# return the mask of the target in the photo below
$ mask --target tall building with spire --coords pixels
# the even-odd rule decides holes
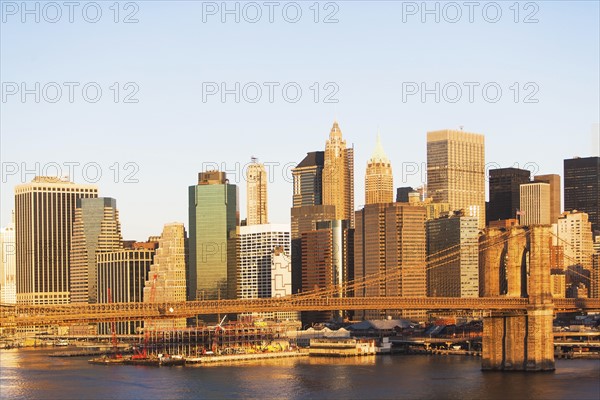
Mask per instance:
[[[247,225],[259,225],[268,223],[267,185],[267,174],[264,164],[258,163],[257,159],[253,157],[252,159],[252,163],[248,166],[246,175],[247,189]]]
[[[85,198],[77,199],[70,254],[70,289],[71,303],[97,303],[97,271],[96,258],[99,253],[115,251],[122,249],[122,239],[118,212],[115,198]]]
[[[466,216],[476,216],[478,220],[478,228],[482,230],[485,226],[485,162],[484,135],[446,129],[446,130],[427,132],[427,185],[428,195],[437,203],[449,203],[451,211],[464,210]]]
[[[330,136],[326,143],[324,158],[323,179],[323,205],[335,205],[335,220],[346,220],[350,221],[350,227],[354,228],[354,149],[346,147],[346,142],[342,137],[342,133],[336,120],[330,132]]]
[[[72,230],[77,199],[82,198],[94,198],[98,196],[97,185],[77,184],[57,177],[37,176],[31,182],[15,186],[15,225],[17,303],[22,304],[66,304],[70,301],[69,284],[70,258],[69,254],[71,246]]]
[[[385,153],[380,139],[380,135],[378,134],[375,148],[370,159],[367,164],[365,179],[365,204],[392,203],[394,191],[393,184],[393,177],[391,163]]]

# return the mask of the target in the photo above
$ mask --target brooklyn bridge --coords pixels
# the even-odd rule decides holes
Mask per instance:
[[[550,252],[553,236],[549,226],[536,226],[489,230],[479,239],[479,275],[480,297],[474,298],[439,297],[367,297],[359,295],[370,285],[388,284],[402,279],[402,267],[395,271],[370,276],[344,284],[279,298],[209,300],[165,303],[128,303],[37,305],[2,305],[1,327],[21,327],[45,325],[70,325],[74,323],[88,323],[179,318],[210,314],[231,314],[260,312],[346,310],[413,310],[436,311],[483,311],[484,317],[482,370],[495,370],[545,371],[554,369],[553,320],[555,313],[600,311],[600,298],[553,298],[551,291]],[[447,253],[440,257],[428,259],[426,268],[442,268],[457,256],[458,249],[453,253]],[[592,276],[589,285],[598,285],[597,277]]]

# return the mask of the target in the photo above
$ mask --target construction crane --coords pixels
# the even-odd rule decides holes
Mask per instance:
[[[148,321],[144,321],[144,336],[143,347],[141,352],[139,348],[135,349],[135,353],[132,355],[132,359],[144,359],[148,358],[148,353],[147,351],[149,339],[149,329],[151,326],[151,320],[146,320]],[[157,276],[155,272],[152,279],[152,283],[150,291],[149,302],[151,303],[155,302],[155,296]]]
[[[213,353],[216,353],[218,349],[218,346],[217,335],[221,334],[220,335],[222,336],[225,330],[225,329],[222,325],[227,317],[227,315],[225,315],[222,319],[220,323],[214,327],[213,340],[212,344],[211,349]]]

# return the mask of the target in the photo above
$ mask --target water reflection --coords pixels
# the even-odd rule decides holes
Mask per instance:
[[[533,374],[481,372],[479,358],[432,356],[393,356],[349,358],[318,358],[308,357],[266,360],[240,364],[191,367],[158,368],[152,367],[90,365],[85,358],[50,358],[47,350],[0,350],[0,375],[1,398],[78,399],[164,399],[179,398],[186,399],[207,398],[261,399],[270,398],[309,399],[355,399],[391,398],[422,399],[434,398],[453,399],[554,399],[569,398],[597,400],[600,396],[600,360],[557,360],[557,372]]]
[[[359,365],[375,365],[376,361],[379,357],[372,355],[367,356],[357,357],[307,357],[306,359],[310,365],[329,365],[327,366],[336,365],[350,365],[354,366]]]

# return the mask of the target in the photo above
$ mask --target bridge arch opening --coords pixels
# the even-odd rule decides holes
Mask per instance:
[[[508,255],[508,251],[507,246],[505,243],[499,259],[499,265],[498,269],[499,277],[498,284],[499,282],[499,295],[506,295],[508,292],[508,280],[507,273]]]
[[[529,268],[530,262],[530,256],[529,258],[530,253],[528,248],[524,248],[522,252],[521,259],[521,265],[520,274],[521,280],[520,284],[521,288],[521,297],[526,298],[528,297],[529,289],[529,278],[530,272]]]

